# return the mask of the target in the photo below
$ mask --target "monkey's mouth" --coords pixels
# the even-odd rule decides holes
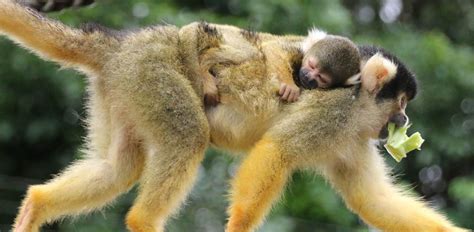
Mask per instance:
[[[303,88],[308,89],[314,89],[318,87],[318,82],[310,77],[309,71],[303,68],[301,68],[299,72],[298,77],[299,81],[303,87]]]
[[[388,135],[389,135],[388,128],[388,124],[390,123],[394,123],[397,128],[405,126],[409,122],[409,118],[403,113],[395,113],[397,114],[393,114],[381,129],[379,133],[379,139],[382,140],[387,139]]]
[[[388,121],[381,129],[379,133],[379,136],[378,137],[380,141],[386,140],[388,137],[389,132],[388,131]]]

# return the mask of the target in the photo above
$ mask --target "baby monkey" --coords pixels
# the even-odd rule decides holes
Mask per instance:
[[[352,41],[344,37],[333,35],[329,35],[321,30],[313,29],[309,31],[307,37],[302,40],[291,36],[286,37],[287,41],[268,39],[259,42],[257,46],[268,54],[275,52],[277,57],[281,57],[281,59],[267,64],[269,72],[269,77],[276,77],[280,83],[278,93],[281,100],[289,102],[297,101],[300,94],[300,87],[307,89],[321,88],[326,89],[353,85],[358,83],[360,78],[360,57],[358,48]],[[220,63],[219,59],[215,59],[213,52],[206,52],[205,56],[200,57],[200,63],[207,63],[208,65],[202,69],[202,76],[204,80],[204,97],[206,105],[216,105],[219,101],[217,92],[216,79],[210,72],[210,68],[215,64]],[[217,49],[213,51],[219,51],[220,57],[225,57],[221,49]],[[211,62],[202,61],[213,57]],[[226,58],[226,63],[233,58]]]
[[[352,41],[344,37],[332,35],[327,35],[326,33],[316,30],[312,30],[302,44],[301,49],[304,54],[298,74],[298,80],[300,85],[306,89],[322,88],[326,89],[353,85],[358,83],[360,78],[360,70],[361,60],[358,48]],[[282,99],[291,101],[296,99],[285,99],[286,90],[282,95]],[[283,86],[279,93],[282,94]],[[299,96],[299,91],[296,92]]]

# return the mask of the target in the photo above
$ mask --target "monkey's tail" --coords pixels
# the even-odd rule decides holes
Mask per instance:
[[[0,33],[8,36],[14,41],[31,50],[43,58],[57,62],[64,66],[77,68],[82,71],[100,71],[106,58],[108,52],[112,50],[114,45],[118,44],[118,41],[100,30],[87,30],[74,29],[54,20],[48,19],[34,10],[22,6],[16,2],[11,0],[0,0]]]

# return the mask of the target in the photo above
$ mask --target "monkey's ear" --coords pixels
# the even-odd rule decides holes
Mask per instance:
[[[361,73],[358,73],[354,75],[347,79],[344,84],[346,86],[350,86],[358,84],[361,82]]]
[[[380,53],[377,53],[371,57],[365,64],[362,69],[361,73],[361,77],[362,87],[370,93],[375,94],[388,82],[395,77],[397,70],[397,66],[393,62],[386,58]]]

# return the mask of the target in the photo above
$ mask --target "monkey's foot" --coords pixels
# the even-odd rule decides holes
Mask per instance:
[[[136,208],[132,208],[132,209],[128,214],[126,218],[126,220],[127,228],[132,232],[163,232],[164,228],[163,223],[155,222],[154,223],[155,219],[146,216],[138,210]]]

